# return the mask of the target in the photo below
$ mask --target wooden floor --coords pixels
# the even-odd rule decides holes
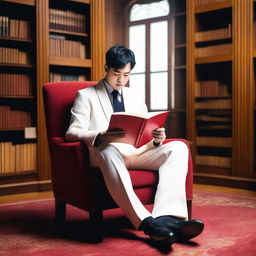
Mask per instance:
[[[0,196],[0,204],[14,203],[17,202],[31,200],[48,198],[53,197],[53,193],[50,191],[46,192],[38,192],[21,194],[2,196]],[[238,189],[223,187],[215,186],[203,185],[195,184],[193,189],[204,190],[212,191],[217,192],[222,192],[232,194],[256,197],[256,191],[253,191]]]

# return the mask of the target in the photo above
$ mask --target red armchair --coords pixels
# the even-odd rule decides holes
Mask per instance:
[[[65,133],[69,125],[70,113],[70,108],[72,107],[77,91],[84,88],[95,85],[96,82],[87,82],[60,82],[48,83],[43,86],[44,103],[46,120],[47,133],[50,153],[52,173],[52,183],[55,200],[55,220],[57,225],[63,224],[65,219],[66,203],[74,206],[89,212],[90,221],[94,228],[94,232],[93,242],[100,242],[103,238],[102,232],[103,210],[109,209],[117,207],[109,194],[102,178],[100,170],[91,169],[89,161],[89,153],[85,144],[80,142],[65,142]],[[158,180],[157,172],[153,171],[137,170],[129,170],[134,189],[143,204],[152,204]],[[186,193],[189,218],[191,218],[193,170],[191,155],[189,153],[188,172],[186,182]],[[167,139],[165,143],[172,140],[180,140],[184,142],[189,146],[187,141],[182,139]]]

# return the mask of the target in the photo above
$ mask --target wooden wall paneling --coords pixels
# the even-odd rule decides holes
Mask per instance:
[[[112,46],[118,44],[124,45],[126,44],[125,37],[125,20],[127,16],[125,14],[125,8],[128,1],[126,0],[106,0],[105,3],[106,32],[106,49],[108,49]]]
[[[37,102],[38,124],[38,159],[39,179],[42,180],[50,179],[51,175],[49,153],[46,133],[45,120],[42,91],[42,87],[45,83],[49,81],[49,65],[48,61],[49,51],[49,41],[48,37],[49,33],[49,14],[48,10],[49,6],[49,0],[41,0],[36,2],[36,36],[37,46],[36,44],[37,52]]]
[[[232,25],[233,43],[233,101],[232,105],[233,111],[233,149],[232,156],[233,160],[232,171],[232,175],[238,177],[245,177],[249,178],[252,177],[253,167],[253,156],[254,141],[253,132],[253,117],[254,105],[253,96],[254,92],[253,77],[253,66],[252,31],[253,11],[252,0],[243,1],[245,0],[233,0],[233,18]]]
[[[195,9],[194,2],[195,1],[187,0],[187,50],[187,64],[187,105],[187,140],[195,142],[196,140],[196,130],[195,123],[196,125],[195,114],[195,92],[194,88],[195,84],[195,46],[194,48],[195,42],[194,36],[195,30],[195,20],[194,13]],[[195,159],[196,153],[196,146],[194,142],[191,146],[192,154],[194,159]],[[195,160],[194,162],[194,167],[195,165]]]
[[[91,0],[90,2],[91,14],[91,55],[92,63],[91,80],[97,81],[101,79],[101,78],[105,76],[104,67],[105,62],[106,42],[105,27],[106,29],[105,22],[106,22],[105,17],[105,0]]]

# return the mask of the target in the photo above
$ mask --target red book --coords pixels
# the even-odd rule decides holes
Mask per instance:
[[[122,112],[117,112],[112,114],[109,126],[109,129],[121,129],[125,130],[126,134],[124,138],[119,139],[118,142],[126,143],[133,145],[137,148],[147,143],[152,140],[151,134],[154,129],[163,127],[167,118],[169,111],[158,111],[156,112],[149,112],[143,115],[134,113]]]

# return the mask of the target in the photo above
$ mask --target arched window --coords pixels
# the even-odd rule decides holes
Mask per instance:
[[[171,43],[168,36],[171,30],[172,15],[174,10],[171,10],[173,7],[169,0],[139,0],[132,4],[129,10],[128,17],[128,29],[129,47],[134,51],[136,58],[136,65],[131,74],[130,83],[130,87],[136,87],[138,92],[147,104],[150,110],[164,110],[170,108],[170,97],[168,91],[172,89],[167,85],[171,84],[171,76],[170,72],[172,53]]]

